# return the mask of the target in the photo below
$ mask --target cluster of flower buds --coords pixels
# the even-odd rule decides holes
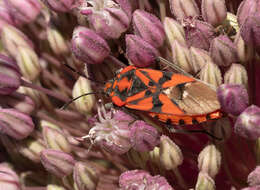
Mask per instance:
[[[0,189],[13,190],[29,189],[64,190],[142,189],[149,190],[178,190],[187,189],[204,190],[227,189],[259,189],[260,139],[259,77],[260,43],[260,0],[133,0],[0,0],[0,185]],[[212,112],[204,113],[197,118],[207,122],[187,126],[171,126],[155,118],[147,117],[155,112],[163,119],[170,117],[174,120],[180,119],[178,114],[165,114],[164,110],[168,108],[162,96],[156,93],[172,95],[171,103],[187,112],[181,116],[185,121],[179,120],[180,124],[193,119],[188,109],[199,110],[195,106],[204,100],[206,109],[211,109],[212,103],[205,98],[218,100],[218,108]],[[173,71],[194,78],[198,82],[186,84],[176,75],[177,87],[171,89],[171,93],[166,89],[161,89],[161,78],[166,80],[170,77],[160,72],[155,76],[145,72],[133,72],[130,77],[119,70],[129,65],[144,68],[155,68],[159,71]],[[191,86],[198,83],[213,90],[211,95],[200,96],[204,91],[196,91]],[[129,102],[141,107],[140,112],[129,108]],[[142,85],[150,90],[136,93]],[[212,121],[212,116],[223,117]],[[154,84],[147,82],[148,77]],[[112,79],[116,74],[119,79]],[[119,106],[125,103],[127,107]],[[112,105],[111,101],[118,106]]]

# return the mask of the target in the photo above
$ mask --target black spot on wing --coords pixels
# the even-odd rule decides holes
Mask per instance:
[[[166,122],[167,125],[171,125],[172,122],[170,118],[168,118]]]
[[[182,119],[179,120],[179,125],[185,125],[185,121]]]
[[[128,96],[131,96],[143,91],[147,89],[147,86],[138,78],[139,77],[133,76],[132,81],[132,85],[128,92]]]
[[[199,123],[194,117],[192,120],[192,124],[199,124]]]
[[[120,79],[119,77],[119,81],[126,77],[127,77],[128,81],[129,81],[135,77],[135,70],[130,70],[125,73],[121,74]]]
[[[169,80],[171,80],[172,74],[174,73],[168,72],[163,72],[163,76],[159,79],[159,84],[161,85],[165,82]]]
[[[163,104],[159,99],[159,96],[160,92],[157,92],[153,94],[152,97],[153,109],[152,107],[151,112],[161,113],[159,112],[161,112],[161,108]]]
[[[113,96],[117,96],[123,101],[125,101],[127,97],[127,88],[126,88],[122,91],[120,92],[118,88],[118,87],[117,85],[114,89],[115,95]]]

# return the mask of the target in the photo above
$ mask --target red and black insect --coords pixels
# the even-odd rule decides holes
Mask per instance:
[[[134,66],[128,66],[119,73],[110,81],[106,83],[104,92],[111,97],[112,102],[117,106],[121,107],[123,106],[127,108],[146,112],[151,116],[167,124],[176,125],[196,124],[205,122],[211,119],[216,119],[222,116],[219,103],[215,91],[207,85],[191,77],[179,74],[150,69],[137,68]]]

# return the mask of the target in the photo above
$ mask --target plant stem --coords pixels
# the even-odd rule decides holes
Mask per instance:
[[[65,96],[64,95],[53,91],[40,86],[38,86],[29,82],[25,81],[26,80],[21,79],[21,82],[22,86],[31,88],[37,90],[46,94],[55,98],[64,102],[69,102],[71,99]]]

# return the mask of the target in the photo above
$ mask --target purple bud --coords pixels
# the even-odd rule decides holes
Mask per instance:
[[[0,109],[0,127],[1,132],[10,136],[17,140],[20,140],[25,138],[32,132],[34,128],[34,124],[29,116],[14,109]]]
[[[18,65],[10,58],[1,54],[0,55],[0,94],[2,95],[6,95],[10,94],[16,90],[17,89],[18,89],[21,83],[21,76]]]
[[[77,162],[74,167],[73,178],[78,190],[96,190],[96,188],[98,181],[98,176],[94,168],[88,163],[81,162]]]
[[[222,84],[217,90],[217,94],[221,107],[224,111],[233,115],[237,116],[246,109],[249,103],[248,95],[247,91],[244,87],[244,86],[237,84]]]
[[[200,15],[200,12],[198,7],[195,1],[193,0],[184,0],[186,1],[180,0],[169,0],[170,6],[171,11],[177,19],[184,19],[190,17],[195,17]]]
[[[198,73],[207,63],[208,62],[212,62],[212,60],[209,54],[209,52],[199,48],[191,47],[190,48],[190,53],[191,57],[192,69],[194,73]]]
[[[241,189],[242,190],[259,190],[260,189],[260,185],[257,186],[249,187]]]
[[[153,150],[156,145],[158,145],[159,141],[159,134],[157,130],[153,127],[149,125],[143,121],[142,120],[138,120],[131,125],[131,137],[130,137],[133,148],[134,149],[137,151],[143,152],[145,151],[149,151]]]
[[[255,186],[260,185],[260,166],[258,166],[248,175],[248,179],[247,180],[249,185],[251,186]]]
[[[6,5],[3,1],[0,1],[0,34],[2,29],[6,24],[14,25],[14,22],[12,16],[11,16],[9,11]]]
[[[227,84],[237,84],[244,85],[245,88],[249,87],[248,86],[248,75],[246,70],[244,66],[240,64],[237,64],[233,63],[229,69],[225,72],[224,77],[224,83]]]
[[[237,16],[239,25],[242,26],[242,25],[247,18],[247,17],[256,13],[259,13],[260,9],[260,1],[258,0],[245,0],[241,2],[237,12]]]
[[[7,165],[9,164],[1,163],[0,166],[0,188],[4,190],[20,190],[22,189],[21,186],[18,175]]]
[[[130,135],[130,126],[129,128],[130,123],[135,119],[131,118],[131,120],[128,115],[123,112],[121,111],[111,111],[107,113],[106,112],[104,107],[102,106],[103,107],[98,107],[98,116],[99,122],[96,122],[92,128],[90,129],[89,133],[86,137],[86,138],[90,138],[91,142],[101,147],[102,148],[106,149],[106,150],[115,154],[123,154],[127,152],[131,147],[132,146],[130,140],[131,136]],[[119,120],[115,119],[118,117],[122,119]],[[123,116],[127,115],[126,117]]]
[[[18,0],[4,0],[9,10],[9,11],[12,16],[14,20],[15,24],[19,25],[22,24],[33,22],[39,14],[42,7],[41,6],[40,2],[35,0],[22,0],[24,1]]]
[[[40,158],[42,163],[46,170],[58,177],[62,178],[72,173],[75,162],[74,158],[69,154],[65,153],[61,151],[56,150],[46,149],[41,152]]]
[[[87,64],[95,64],[102,63],[105,58],[109,55],[110,51],[110,49],[106,41],[101,37],[93,31],[85,27],[80,26],[76,28],[75,28],[73,32],[72,43],[72,50],[75,56],[79,59]]]
[[[142,10],[136,10],[133,14],[133,23],[134,33],[139,36],[141,37],[150,44],[156,48],[158,48],[162,46],[164,42],[165,38],[165,34],[163,25],[159,19],[154,15]]]
[[[210,54],[214,62],[215,63],[220,66],[229,66],[230,64],[238,61],[237,53],[235,44],[225,35],[221,35],[212,40],[210,47]]]
[[[185,35],[187,44],[190,48],[190,46],[207,50],[210,48],[210,44],[212,40],[213,40],[215,36],[214,31],[214,27],[213,27],[209,24],[207,22],[203,22],[198,20],[194,20],[192,19],[191,23],[185,24]],[[186,21],[188,20],[187,18]]]
[[[241,27],[240,32],[242,37],[246,44],[252,45],[256,47],[260,47],[260,14],[256,14],[248,16]]]
[[[75,2],[75,0],[42,0],[46,5],[47,6],[51,9],[58,12],[68,12],[72,9]]]
[[[227,15],[227,9],[225,4],[225,0],[213,0],[215,1],[209,0],[202,0],[202,9],[201,7],[203,19],[208,23],[209,23],[214,26],[218,26],[219,25],[226,19]]]
[[[131,63],[138,67],[146,67],[156,62],[156,58],[159,56],[159,52],[154,47],[144,40],[138,36],[134,35],[126,35],[126,54],[127,58],[131,61]]]
[[[237,50],[238,57],[240,62],[245,63],[253,59],[254,55],[254,49],[252,45],[253,44],[249,44],[245,43],[245,42],[242,37],[239,31],[237,34],[234,42],[236,46]]]
[[[33,100],[28,96],[24,94],[17,92],[15,92],[7,96],[1,95],[0,98],[0,102],[16,109],[21,112],[22,112],[26,114],[30,114],[34,111],[35,107],[35,104]]]
[[[100,0],[99,2],[91,1],[84,2],[84,0],[79,7],[81,15],[82,14],[87,16],[90,26],[101,36],[106,39],[118,39],[121,35],[121,34],[127,30],[130,24],[131,18],[128,14],[129,14],[129,9],[127,14],[123,9],[125,9],[127,5],[125,4],[121,6],[123,6],[121,9],[120,5],[110,0]],[[123,3],[122,0],[121,3]]]
[[[128,190],[132,189],[139,190],[143,189],[148,190],[160,189],[161,190],[173,190],[173,188],[168,184],[167,180],[163,177],[158,175],[156,176],[151,176],[148,172],[141,170],[134,170],[130,171],[127,171],[120,175],[119,180],[119,185],[121,189],[122,190]]]
[[[238,117],[235,124],[235,133],[236,133],[241,136],[252,140],[255,140],[260,137],[260,124],[259,126],[260,118],[260,108],[254,105],[251,105],[251,106],[244,110]]]

